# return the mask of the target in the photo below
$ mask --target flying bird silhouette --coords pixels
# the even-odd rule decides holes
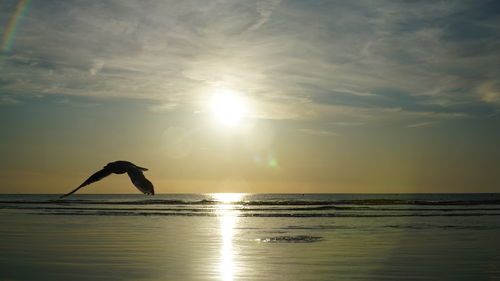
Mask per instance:
[[[113,173],[120,174],[127,173],[131,180],[134,185],[142,192],[146,194],[154,195],[154,188],[152,183],[143,175],[143,171],[147,171],[147,168],[140,167],[130,162],[126,161],[117,161],[108,163],[102,170],[96,172],[92,175],[79,186],[72,191],[60,197],[63,198],[70,195],[74,193],[81,188],[92,183],[96,182]]]

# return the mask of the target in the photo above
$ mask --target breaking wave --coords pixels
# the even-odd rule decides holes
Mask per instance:
[[[339,207],[327,207],[333,205],[360,205],[364,206],[377,205],[413,205],[436,206],[461,206],[484,205],[500,205],[500,199],[480,200],[415,200],[393,199],[362,199],[358,200],[334,200],[322,201],[314,200],[310,201],[302,200],[284,200],[262,201],[249,201],[231,202],[231,204],[247,206],[286,206],[290,205],[301,206],[314,206],[323,205],[319,208],[341,208]],[[195,201],[173,200],[152,199],[148,200],[124,200],[120,201],[112,200],[78,200],[8,200],[0,201],[0,204],[86,204],[93,205],[97,204],[118,205],[220,205],[222,202],[215,200],[203,200]]]
[[[221,216],[229,214],[242,217],[345,217],[435,217],[480,216],[500,216],[500,195],[496,194],[490,195],[417,195],[407,198],[395,198],[402,196],[396,195],[342,195],[327,194],[323,195],[267,195],[251,194],[236,202],[223,202],[215,200],[208,195],[179,195],[180,199],[173,195],[160,195],[150,199],[146,199],[142,196],[135,195],[125,196],[102,195],[82,196],[70,199],[56,199],[50,195],[37,196],[11,195],[0,195],[0,212],[12,214],[21,214],[109,216]]]

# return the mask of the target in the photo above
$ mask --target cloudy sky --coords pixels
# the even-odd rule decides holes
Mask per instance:
[[[500,192],[500,4],[496,1],[382,1],[291,0],[107,1],[5,0],[0,3],[0,119],[0,193],[60,193],[68,191],[109,161],[128,160],[151,169],[146,174],[154,183],[158,193],[211,192]],[[136,193],[126,177],[113,176],[86,189],[88,193]]]

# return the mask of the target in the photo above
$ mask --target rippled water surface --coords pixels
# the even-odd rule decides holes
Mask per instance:
[[[403,280],[500,280],[500,202],[500,194],[217,194],[161,195],[150,197],[139,195],[75,195],[60,201],[56,195],[0,195],[0,280]]]

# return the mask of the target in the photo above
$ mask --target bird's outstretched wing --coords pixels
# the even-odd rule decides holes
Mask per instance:
[[[66,194],[61,196],[60,198],[63,198],[72,194],[81,188],[94,182],[98,181],[112,173],[112,170],[108,168],[103,168],[103,169],[97,172],[92,175],[79,186],[75,189],[72,191]]]
[[[132,167],[127,169],[127,173],[129,176],[132,182],[139,190],[145,194],[149,194],[154,195],[154,188],[152,183],[147,179],[146,179],[141,170],[134,167]]]

